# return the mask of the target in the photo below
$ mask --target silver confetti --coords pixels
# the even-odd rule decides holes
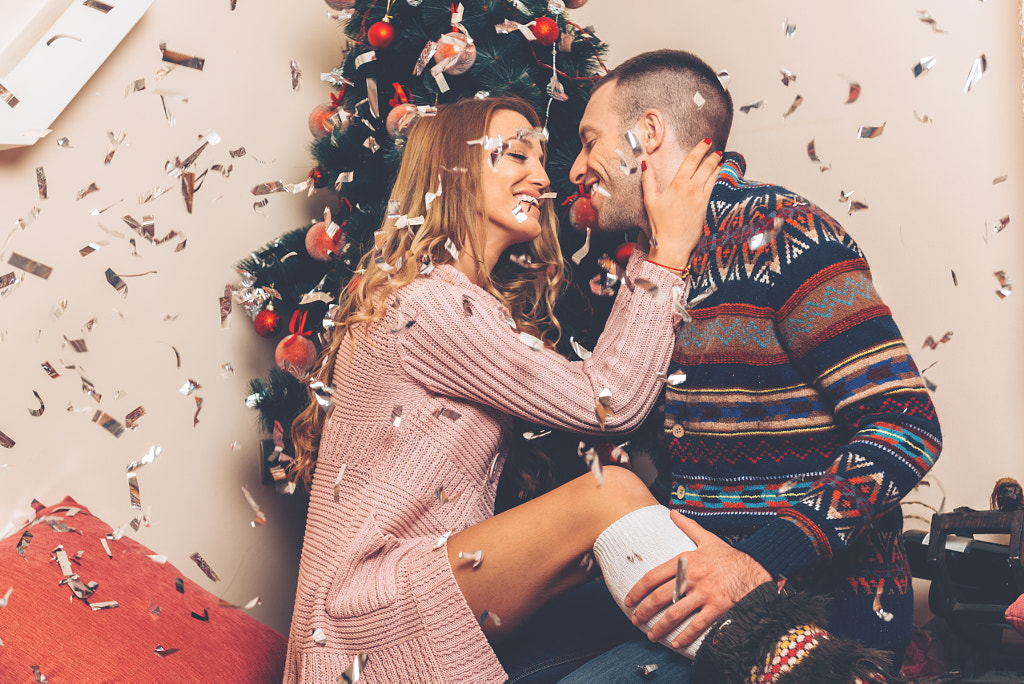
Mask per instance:
[[[570,345],[573,350],[576,354],[581,360],[586,360],[592,356],[592,352],[588,350],[583,347],[572,337],[570,337]]]
[[[884,131],[886,123],[884,123],[879,126],[869,126],[861,125],[858,130],[857,135],[857,139],[873,139],[881,136]]]
[[[458,557],[460,560],[464,560],[472,562],[472,568],[477,568],[483,563],[484,552],[481,550],[470,552],[459,552]]]
[[[739,108],[742,113],[747,114],[752,110],[756,109],[760,109],[766,106],[767,102],[765,99],[762,98],[742,106]]]
[[[784,33],[786,38],[790,38],[794,35],[797,28],[795,24],[789,22],[788,18],[784,20],[783,25]]]
[[[783,68],[778,70],[782,77],[781,82],[787,87],[791,82],[795,82],[797,79],[796,75],[794,74],[786,68]]]
[[[39,409],[29,408],[28,411],[32,416],[37,417],[42,416],[45,410],[45,405],[39,394],[34,389],[32,392],[39,404]]]
[[[1001,299],[1004,299],[1012,294],[1012,284],[1008,275],[1002,269],[993,273],[999,282],[1000,286],[996,293]]]
[[[400,427],[402,419],[403,406],[399,405],[394,407],[391,414],[391,424],[396,428]]]
[[[444,546],[451,535],[453,531],[448,531],[438,537],[433,546],[434,550],[438,549]]]
[[[524,432],[522,435],[525,440],[530,441],[544,437],[552,434],[552,430],[540,430],[536,432],[530,431]]]
[[[913,66],[912,71],[915,78],[917,78],[927,73],[935,66],[936,62],[935,58],[931,56],[926,56]]]
[[[317,628],[312,631],[312,638],[315,644],[319,646],[324,646],[327,642],[326,636],[322,628]]]
[[[209,565],[197,551],[189,556],[189,558],[194,561],[201,571],[203,571],[213,582],[218,582],[221,580]]]
[[[963,89],[963,93],[966,94],[975,86],[980,79],[987,68],[987,57],[983,54],[974,60]]]
[[[492,612],[488,610],[484,610],[479,620],[479,624],[482,628],[484,623],[488,617],[494,622],[495,626],[500,627],[502,623],[500,619],[497,615]]]
[[[795,112],[798,107],[802,104],[804,98],[798,94],[789,108],[782,116],[783,120],[787,118]]]
[[[301,88],[302,71],[296,60],[290,60],[291,82],[291,87],[293,91],[297,91]]]
[[[338,677],[338,684],[354,684],[360,680],[361,676],[370,655],[361,652],[353,659],[353,663],[347,667],[345,671]]]
[[[684,595],[686,591],[687,560],[680,555],[677,559],[677,566],[673,592],[672,604],[677,603]]]
[[[584,258],[586,257],[590,250],[591,234],[591,229],[588,225],[586,229],[586,238],[584,244],[575,252],[571,255],[571,259],[575,264],[579,265]]]

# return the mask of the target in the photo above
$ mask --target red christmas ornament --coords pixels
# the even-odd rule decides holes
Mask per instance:
[[[278,345],[275,352],[275,361],[280,369],[290,373],[297,378],[302,379],[312,367],[317,357],[316,346],[302,333],[287,335]]]
[[[592,231],[598,227],[598,217],[588,196],[581,196],[574,201],[569,210],[569,221],[574,230],[580,233],[585,233],[589,227]]]
[[[631,242],[625,242],[618,246],[615,251],[614,259],[624,270],[635,247],[635,243]]]
[[[324,177],[323,170],[319,167],[314,167],[310,172],[308,176],[315,188],[323,188],[326,184]]]
[[[331,104],[322,104],[316,106],[309,115],[308,120],[309,129],[312,135],[317,139],[321,139],[331,134],[334,129],[338,128],[340,134],[347,127],[348,119],[344,115],[336,117],[334,115],[338,112],[338,108]]]
[[[565,0],[565,4],[566,8],[571,9],[577,9],[581,7],[586,4],[587,0]]]
[[[548,17],[540,17],[534,21],[531,30],[536,39],[536,42],[544,46],[553,46],[558,39],[560,34],[559,27],[555,21]]]
[[[275,337],[281,330],[282,323],[280,314],[274,310],[272,304],[269,304],[267,308],[259,312],[254,319],[254,328],[256,333],[262,337],[267,338]]]
[[[395,28],[390,24],[388,16],[381,20],[371,25],[367,33],[367,38],[370,45],[377,49],[384,49],[390,46],[395,36]]]
[[[393,138],[404,137],[408,135],[414,125],[419,119],[417,107],[410,103],[404,103],[393,107],[386,119],[386,128],[389,135]]]
[[[275,361],[280,369],[291,374],[301,380],[308,372],[316,361],[317,355],[316,347],[310,339],[311,331],[305,331],[307,312],[294,311],[289,324],[289,330],[291,334],[282,339],[275,351]]]
[[[327,232],[328,224],[324,221],[320,221],[312,226],[307,232],[305,239],[305,246],[311,258],[323,262],[330,262],[343,251],[344,241],[344,232],[338,227],[333,237]]]

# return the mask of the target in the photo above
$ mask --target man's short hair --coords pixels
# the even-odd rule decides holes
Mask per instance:
[[[615,84],[613,105],[623,127],[627,130],[633,127],[646,110],[654,108],[662,112],[674,128],[681,146],[686,150],[707,137],[712,140],[714,150],[724,151],[728,141],[733,115],[732,99],[711,67],[697,56],[685,51],[663,49],[639,54],[627,60],[609,72],[595,84],[595,89],[608,84]]]

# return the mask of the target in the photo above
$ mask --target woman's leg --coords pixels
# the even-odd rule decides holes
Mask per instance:
[[[604,469],[604,483],[600,487],[592,474],[584,475],[555,490],[452,535],[447,544],[450,562],[457,582],[470,607],[479,618],[485,611],[501,620],[483,619],[483,629],[490,639],[498,640],[519,626],[550,598],[597,575],[597,567],[584,567],[581,563],[592,548],[597,537],[612,523],[635,510],[657,504],[643,483],[628,470],[612,466]],[[482,562],[474,568],[473,553],[483,551]]]

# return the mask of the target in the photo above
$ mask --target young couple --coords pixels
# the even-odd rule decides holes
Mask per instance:
[[[637,57],[608,74],[595,89],[580,127],[583,148],[570,173],[590,192],[601,230],[642,229],[603,335],[587,361],[569,361],[551,349],[560,332],[552,309],[565,278],[558,242],[538,118],[530,106],[513,98],[469,100],[445,106],[414,126],[391,197],[406,218],[423,217],[422,225],[387,219],[357,285],[343,296],[333,341],[323,354],[322,378],[331,380],[334,407],[325,415],[315,404],[292,426],[299,455],[294,475],[312,485],[290,641],[285,681],[332,682],[358,668],[363,682],[553,680],[595,655],[567,647],[546,663],[532,663],[520,645],[537,642],[538,610],[563,604],[558,631],[601,635],[590,646],[624,626],[591,624],[609,595],[650,640],[694,658],[695,675],[726,682],[734,671],[746,681],[786,681],[829,647],[832,682],[882,675],[867,651],[829,634],[818,606],[806,614],[786,601],[775,572],[660,503],[630,470],[606,466],[602,483],[591,473],[495,517],[492,507],[513,417],[584,434],[630,432],[642,422],[656,401],[693,297],[688,266],[707,230],[708,201],[719,177],[732,115],[731,101],[710,68],[688,53],[661,51]],[[638,173],[623,175],[618,151],[628,150],[627,131],[638,146]],[[671,105],[646,106],[654,92],[677,92]],[[679,556],[693,559],[683,587],[676,584]],[[703,105],[677,91],[680,81],[702,96]],[[609,594],[592,601],[585,592],[604,586]],[[674,680],[689,677],[689,664],[680,664]],[[529,259],[508,260],[510,247]],[[500,138],[506,145],[469,144]],[[645,662],[624,664],[630,675]],[[751,614],[765,622],[740,625]]]

